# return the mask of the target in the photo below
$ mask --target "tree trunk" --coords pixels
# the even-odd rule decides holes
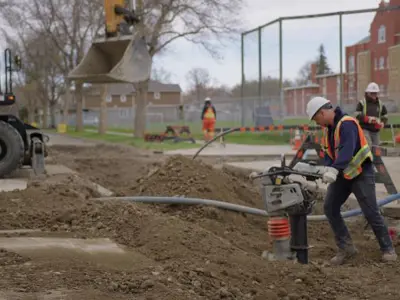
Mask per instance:
[[[44,100],[43,108],[42,123],[42,128],[43,128],[47,129],[48,127],[48,117],[49,113],[48,112],[49,110],[47,98],[45,102]]]
[[[136,105],[134,125],[134,136],[136,137],[143,138],[146,128],[146,121],[147,103],[148,83],[148,79],[147,81],[141,82],[136,85],[136,95],[135,99],[136,101]]]
[[[56,101],[51,101],[49,102],[50,110],[50,128],[54,129],[55,127],[56,129],[56,114],[55,116],[56,112],[55,110],[56,106]]]
[[[71,84],[70,80],[66,79],[66,91],[64,99],[66,100],[64,100],[63,119],[63,123],[66,124],[68,123],[69,109],[69,105],[71,102]],[[64,78],[67,78],[65,75]]]
[[[35,122],[35,107],[32,105],[28,105],[27,107],[28,119],[28,123],[31,124],[34,122]]]
[[[108,90],[107,84],[104,84],[102,88],[101,99],[100,113],[99,128],[99,134],[102,135],[106,133],[107,125],[107,103],[106,101]]]
[[[76,101],[76,131],[79,132],[83,132],[84,128],[83,123],[83,102],[82,87],[82,83],[76,83],[75,97]]]

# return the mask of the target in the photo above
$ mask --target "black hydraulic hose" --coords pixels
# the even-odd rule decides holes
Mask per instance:
[[[194,155],[192,159],[194,160],[200,153],[203,149],[204,149],[209,145],[215,141],[219,138],[226,135],[236,131],[238,131],[241,129],[238,127],[234,128],[232,128],[223,132],[222,132],[217,135],[212,139],[204,144]]]
[[[212,206],[221,209],[265,217],[269,216],[265,210],[255,208],[216,200],[195,198],[176,197],[156,196],[129,196],[121,197],[114,196],[110,197],[93,198],[90,200],[111,201],[120,200],[132,202],[152,204],[193,205],[201,205]],[[400,193],[388,196],[377,202],[379,207],[381,207],[400,199]],[[363,214],[360,208],[349,210],[341,213],[343,218],[348,218],[358,216]],[[327,221],[327,217],[324,215],[308,215],[307,217],[308,221]]]

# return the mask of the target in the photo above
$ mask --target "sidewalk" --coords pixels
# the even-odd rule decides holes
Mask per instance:
[[[221,146],[220,147],[211,145],[206,148],[201,152],[199,156],[262,156],[269,157],[267,156],[279,157],[283,153],[287,155],[295,155],[296,151],[292,150],[292,148],[288,145],[253,145],[231,144],[226,144],[225,147]],[[163,154],[168,155],[176,155],[193,156],[199,149],[180,149],[176,150],[167,151]]]

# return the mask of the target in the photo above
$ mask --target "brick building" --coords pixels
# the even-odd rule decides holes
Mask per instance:
[[[340,97],[340,73],[331,74],[317,75],[317,64],[311,64],[311,76],[310,81],[307,85],[295,87],[289,87],[284,89],[286,109],[286,115],[292,116],[305,115],[307,102],[313,97],[317,95],[321,95],[329,98],[333,104],[338,104]],[[346,87],[347,78],[346,74],[343,74],[345,87]]]
[[[328,97],[335,105],[342,96],[342,105],[354,106],[357,100],[363,97],[365,88],[369,82],[373,81],[380,85],[382,99],[400,100],[400,10],[392,10],[394,11],[378,12],[376,13],[373,20],[370,25],[369,35],[358,42],[345,48],[345,54],[346,72],[343,76],[343,94],[340,95],[341,90],[340,85],[340,74],[316,75],[316,66],[312,65],[311,80],[310,85],[299,87],[294,87],[285,89],[285,100],[288,115],[305,115],[305,106],[310,97],[320,95]],[[380,7],[387,5],[394,6],[400,5],[400,0],[381,1]]]

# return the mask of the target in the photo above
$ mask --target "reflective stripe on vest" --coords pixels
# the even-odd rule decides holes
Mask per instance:
[[[209,109],[208,107],[205,113],[204,116],[205,119],[215,119],[215,115],[213,110],[210,106]]]
[[[360,100],[361,105],[362,103],[363,109],[363,115],[366,116],[367,116],[367,102],[364,97],[364,99]],[[381,118],[382,107],[382,103],[381,100],[378,100],[378,118]]]
[[[338,155],[340,143],[340,128],[341,124],[345,121],[349,121],[353,122],[357,125],[359,136],[361,146],[359,150],[350,162],[346,169],[343,172],[344,178],[348,179],[352,179],[359,175],[362,171],[362,163],[368,158],[372,159],[372,153],[369,147],[363,131],[360,126],[358,122],[355,118],[348,116],[344,116],[338,123],[335,129],[334,136],[334,156],[329,143],[328,129],[326,127],[324,130],[324,137],[322,141],[322,145],[323,149],[330,158],[334,161]]]

